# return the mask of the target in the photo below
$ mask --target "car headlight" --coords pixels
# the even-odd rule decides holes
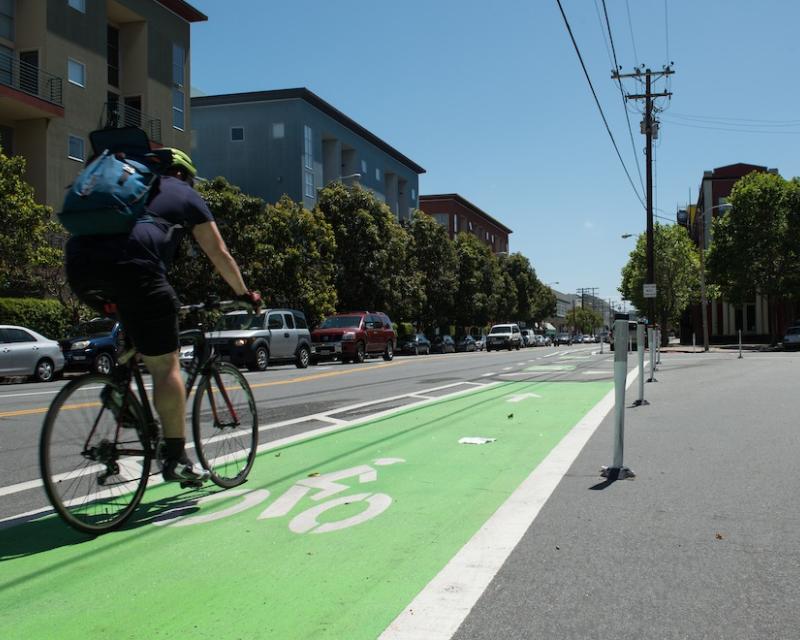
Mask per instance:
[[[235,339],[233,343],[235,347],[241,347],[247,345],[250,341],[249,339],[243,338],[238,338],[240,339]]]
[[[356,336],[355,332],[351,331],[347,332],[343,332],[342,340],[355,340]]]
[[[79,341],[72,343],[71,348],[71,349],[76,350],[86,349],[91,343],[90,341],[86,340],[81,340],[83,341]]]

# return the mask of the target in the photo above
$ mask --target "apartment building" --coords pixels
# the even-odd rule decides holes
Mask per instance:
[[[471,233],[490,246],[494,253],[509,252],[509,236],[513,231],[485,212],[458,194],[422,195],[419,200],[419,206],[421,210],[432,217],[446,228],[451,239],[461,232]]]
[[[154,146],[190,147],[189,95],[190,77],[190,24],[208,19],[184,0],[0,0],[0,143],[5,154],[25,156],[27,163],[27,181],[34,187],[37,200],[58,209],[66,187],[71,183],[90,153],[88,134],[96,128],[136,125],[145,130]]]
[[[288,89],[221,95],[192,97],[193,139],[192,156],[201,175],[206,177],[223,176],[245,192],[274,204],[285,194],[310,209],[316,205],[318,191],[330,182],[340,181],[346,184],[358,184],[371,191],[388,206],[399,220],[408,219],[418,204],[418,176],[426,170],[305,87]]]

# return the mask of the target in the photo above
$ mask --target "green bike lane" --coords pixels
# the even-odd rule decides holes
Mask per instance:
[[[92,539],[72,531],[52,516],[0,531],[0,623],[3,638],[153,638],[183,634],[201,638],[322,638],[356,640],[376,638],[490,517],[573,426],[613,387],[609,380],[594,382],[506,382],[449,397],[260,453],[247,483],[237,490],[184,492],[167,483],[150,488],[134,518],[123,530]],[[484,445],[458,443],[464,436],[496,439]]]

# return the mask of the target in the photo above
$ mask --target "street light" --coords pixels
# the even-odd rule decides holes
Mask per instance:
[[[635,234],[629,233],[625,233],[621,235],[622,240],[623,239],[627,239],[630,238]]]
[[[709,351],[709,342],[707,316],[707,304],[705,280],[705,270],[704,257],[706,241],[706,233],[705,208],[698,211],[702,226],[702,236],[699,242],[700,254],[701,306],[704,352]],[[729,211],[733,207],[728,202],[710,207],[707,211],[711,212],[716,209],[725,212]]]

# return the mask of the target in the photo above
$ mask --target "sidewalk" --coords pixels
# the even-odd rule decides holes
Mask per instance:
[[[748,353],[740,360],[737,353],[719,350],[706,354],[663,353],[656,383],[644,385],[649,406],[625,410],[625,464],[637,473],[636,479],[603,483],[597,469],[612,460],[613,410],[596,432],[454,637],[458,640],[558,638],[651,638],[787,639],[800,637],[800,514],[797,507],[797,474],[800,451],[796,387],[798,359],[788,354]],[[637,397],[638,380],[628,389],[627,404]]]

